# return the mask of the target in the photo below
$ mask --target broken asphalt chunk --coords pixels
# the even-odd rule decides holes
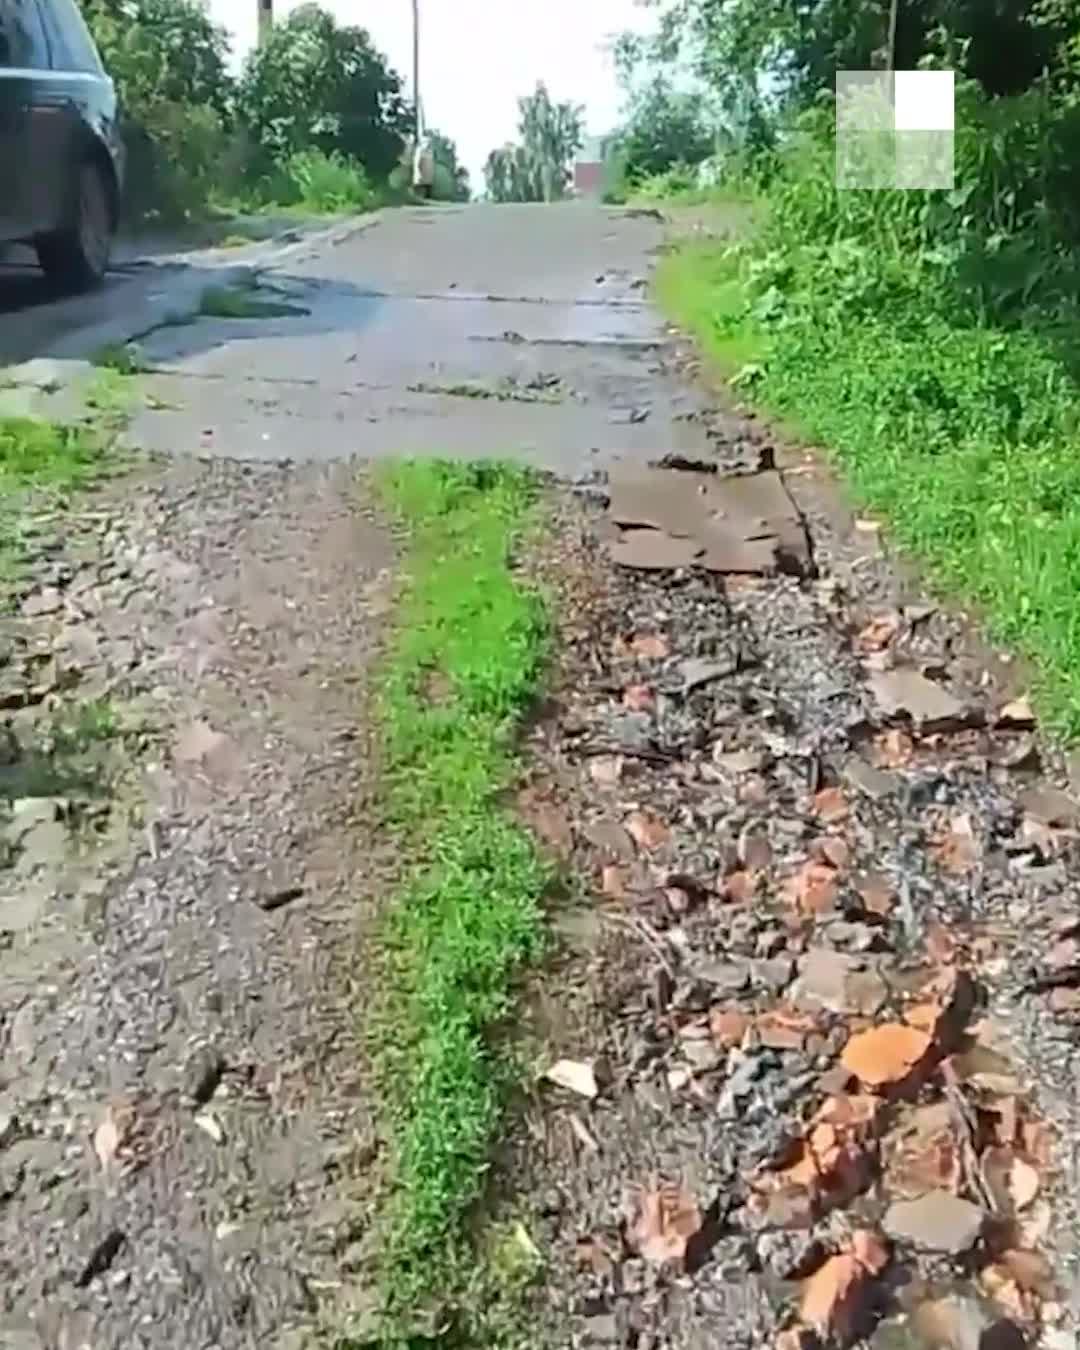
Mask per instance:
[[[782,568],[801,572],[809,564],[810,551],[804,523],[777,472],[727,476],[683,470],[648,469],[611,475],[609,519],[625,533],[610,546],[612,560],[624,566],[655,569],[700,565],[713,572],[764,573]]]
[[[912,667],[900,667],[891,670],[872,673],[869,679],[869,687],[879,713],[888,718],[907,718],[920,730],[947,730],[960,728],[970,722],[971,714],[964,704],[940,685],[927,678]]]
[[[1040,824],[1053,828],[1076,828],[1080,823],[1080,805],[1068,793],[1049,786],[1040,786],[1031,789],[1020,796],[1020,805],[1026,814]]]
[[[866,958],[821,947],[809,949],[799,962],[799,975],[792,991],[792,1000],[798,1008],[811,1012],[826,1011],[838,1014],[873,1016],[881,1010],[888,998],[888,988],[876,964]]]
[[[642,570],[668,570],[686,568],[702,557],[704,551],[701,545],[691,539],[672,536],[656,530],[644,529],[626,530],[620,537],[609,545],[609,551],[612,561],[620,566]]]
[[[596,1098],[598,1091],[598,1085],[593,1067],[589,1063],[562,1058],[545,1071],[544,1077],[554,1084],[588,1099]]]
[[[845,783],[859,791],[872,800],[879,801],[889,796],[896,789],[896,779],[890,774],[871,765],[858,756],[851,756],[843,765],[840,771]]]
[[[906,1243],[920,1250],[958,1255],[970,1249],[981,1235],[985,1214],[977,1205],[945,1190],[935,1189],[913,1200],[896,1201],[885,1212],[883,1224],[886,1233],[896,1241]]]

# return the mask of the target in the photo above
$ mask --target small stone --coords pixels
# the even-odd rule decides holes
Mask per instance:
[[[695,1039],[684,1039],[682,1043],[682,1053],[694,1071],[704,1073],[716,1070],[724,1062],[725,1052],[711,1040]]]
[[[958,1255],[970,1249],[980,1236],[985,1216],[978,1206],[946,1191],[933,1190],[915,1200],[894,1202],[885,1213],[883,1224],[885,1232],[894,1240],[910,1244],[920,1250]]]
[[[772,859],[772,851],[767,832],[761,827],[748,826],[740,836],[737,849],[738,857],[744,868],[751,872],[763,871],[770,866]]]
[[[621,749],[629,751],[647,751],[653,749],[653,718],[649,712],[624,712],[611,717],[608,724],[611,737],[614,744]]]
[[[971,1298],[952,1296],[922,1303],[915,1307],[910,1317],[911,1325],[918,1338],[917,1345],[926,1350],[979,1350],[984,1344],[983,1338],[991,1323],[983,1305]]]
[[[710,1013],[709,1022],[709,1031],[716,1044],[726,1049],[741,1044],[751,1020],[746,1013],[734,1008],[729,1009],[717,1008]]]
[[[765,755],[763,751],[746,749],[729,752],[720,751],[719,746],[713,755],[713,763],[724,772],[736,776],[757,772],[765,765]]]
[[[618,1325],[615,1315],[610,1313],[596,1315],[586,1319],[585,1330],[587,1341],[593,1344],[611,1344],[617,1342],[619,1338]]]
[[[841,1014],[873,1015],[883,1007],[888,997],[888,989],[879,972],[866,964],[866,958],[825,948],[811,948],[799,962],[799,975],[792,993],[792,998],[797,1007],[810,1011],[823,1010]]]
[[[710,984],[722,995],[735,995],[746,991],[750,978],[750,962],[726,961],[710,961],[700,965],[696,972],[700,979]]]
[[[39,617],[57,612],[63,606],[63,599],[61,593],[56,588],[46,586],[28,596],[22,602],[21,611],[24,616],[30,618]]]
[[[717,679],[732,675],[738,667],[735,661],[716,662],[700,658],[688,658],[680,663],[677,669],[682,682],[683,691],[687,693]]]
[[[758,1257],[766,1268],[779,1279],[784,1281],[804,1278],[823,1262],[824,1252],[820,1242],[805,1231],[787,1229],[762,1233],[756,1243]]]
[[[844,765],[841,772],[846,783],[861,792],[872,800],[879,801],[889,796],[896,789],[897,781],[892,775],[874,767],[859,757],[853,755]]]
[[[198,1108],[205,1105],[215,1093],[226,1068],[226,1063],[220,1051],[213,1048],[206,1048],[193,1058],[185,1070],[184,1093]]]
[[[622,824],[612,821],[597,821],[587,826],[583,832],[585,838],[604,859],[616,862],[632,862],[636,855],[632,839]]]
[[[78,1287],[83,1288],[90,1284],[95,1278],[106,1273],[125,1244],[126,1236],[120,1229],[113,1229],[106,1233],[93,1249],[75,1282]]]
[[[763,960],[751,961],[751,972],[753,983],[775,993],[781,993],[791,981],[794,973],[794,963],[791,958],[781,956]]]
[[[866,912],[879,918],[886,918],[891,914],[897,902],[896,890],[882,874],[870,871],[859,874],[854,880],[854,885]]]
[[[85,1215],[89,1209],[89,1198],[86,1193],[80,1190],[66,1192],[60,1207],[60,1212],[66,1224],[72,1225]]]

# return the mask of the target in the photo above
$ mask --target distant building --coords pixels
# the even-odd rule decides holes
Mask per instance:
[[[573,166],[573,192],[575,196],[600,200],[608,190],[614,186],[618,137],[613,133],[605,136],[590,137],[586,139]]]

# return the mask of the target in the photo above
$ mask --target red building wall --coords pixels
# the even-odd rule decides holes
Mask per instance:
[[[574,167],[574,188],[579,194],[598,196],[602,194],[603,188],[604,166],[598,161],[577,161]]]

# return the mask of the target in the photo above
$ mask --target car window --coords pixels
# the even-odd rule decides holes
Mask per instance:
[[[0,0],[0,66],[29,69],[48,69],[50,65],[50,55],[47,41],[35,0]]]
[[[42,12],[53,56],[52,64],[55,69],[95,74],[103,74],[102,66],[92,38],[75,0],[37,0]],[[0,0],[1,7],[5,0]]]

